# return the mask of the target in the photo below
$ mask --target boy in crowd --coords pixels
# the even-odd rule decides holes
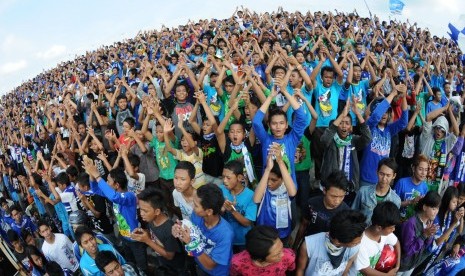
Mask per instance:
[[[384,158],[379,162],[377,171],[378,177],[378,182],[376,185],[364,186],[360,188],[352,205],[352,209],[361,211],[367,217],[367,224],[369,224],[372,213],[377,204],[381,202],[390,201],[394,203],[399,209],[401,204],[401,200],[400,198],[391,187],[391,185],[396,176],[397,164],[393,158]]]
[[[39,234],[44,238],[44,242],[42,246],[42,251],[44,255],[48,260],[57,262],[62,268],[72,270],[70,271],[76,272],[79,268],[79,263],[73,253],[73,245],[71,241],[63,234],[57,233],[53,233],[51,228],[46,221],[41,220],[38,224],[39,230]]]
[[[243,185],[243,164],[235,159],[225,164],[223,170],[223,179],[224,185],[220,186],[225,200],[223,207],[225,211],[223,216],[230,224],[234,231],[233,249],[236,253],[245,249],[245,237],[247,233],[252,227],[256,219],[257,209],[257,205],[253,200],[253,191]]]
[[[201,270],[208,275],[216,275],[221,276],[229,275],[229,269],[232,256],[232,245],[234,234],[232,228],[227,221],[221,218],[220,212],[225,200],[219,187],[213,184],[207,184],[200,187],[194,197],[194,212],[191,216],[191,224],[187,221],[183,220],[183,225],[180,223],[174,225],[172,229],[172,234],[186,244],[185,247],[189,255],[194,256],[196,262]]]
[[[104,274],[100,272],[95,263],[95,259],[99,251],[108,251],[114,254],[117,258],[120,263],[125,264],[125,260],[117,251],[112,245],[108,244],[98,244],[97,239],[94,232],[89,228],[85,226],[81,226],[76,229],[75,233],[76,241],[84,250],[84,252],[79,262],[81,270],[84,276],[104,276]]]
[[[149,188],[138,194],[138,203],[141,218],[148,224],[148,231],[137,227],[131,234],[132,239],[144,243],[156,252],[157,259],[157,271],[163,271],[170,275],[186,275],[185,264],[185,253],[179,241],[171,234],[171,230],[174,223],[167,215],[166,201],[163,192],[159,190]]]
[[[371,219],[371,226],[368,227],[363,234],[360,245],[360,249],[351,271],[354,275],[358,272],[363,273],[363,275],[378,275],[381,271],[376,270],[375,268],[381,257],[383,249],[386,245],[391,245],[395,250],[397,261],[395,267],[390,270],[386,275],[394,275],[399,270],[401,259],[401,248],[398,239],[393,232],[394,232],[397,224],[398,226],[401,222],[400,212],[398,207],[394,203],[387,201],[378,204],[373,211]]]
[[[323,232],[306,237],[299,250],[299,254],[296,275],[299,276],[328,275],[331,270],[331,275],[346,275],[349,271],[356,257],[365,227],[366,227],[364,215],[357,211],[353,210],[345,210],[338,213],[332,218],[328,232]]]
[[[20,207],[16,205],[13,205],[10,209],[10,213],[13,220],[11,224],[10,225],[11,229],[13,230],[19,235],[21,234],[21,230],[24,229],[28,230],[31,233],[35,233],[33,234],[37,237],[38,236],[37,232],[38,228],[37,227],[32,221],[29,216],[25,215],[22,211]]]
[[[339,211],[350,209],[350,207],[343,201],[349,189],[349,184],[345,175],[342,171],[335,170],[328,176],[323,184],[323,195],[320,195],[310,198],[306,207],[302,210],[301,223],[294,242],[294,249],[298,248],[302,239],[306,236],[329,231],[330,221]]]
[[[128,247],[129,249],[128,259],[131,261],[135,261],[138,267],[139,268],[144,271],[147,269],[147,254],[145,244],[132,240],[130,236],[131,232],[139,226],[139,222],[137,220],[137,202],[136,195],[132,192],[127,192],[127,177],[123,170],[118,168],[111,170],[108,177],[108,182],[102,179],[98,170],[91,159],[84,157],[83,163],[83,167],[90,177],[91,188],[95,193],[105,197],[113,203],[113,210],[115,214],[120,234],[122,237],[123,246]]]

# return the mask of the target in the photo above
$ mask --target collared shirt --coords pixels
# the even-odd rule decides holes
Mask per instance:
[[[370,185],[361,187],[352,205],[352,209],[361,211],[365,215],[366,219],[366,223],[369,225],[371,221],[371,217],[374,209],[378,203],[376,196],[376,189],[377,185]],[[390,201],[394,203],[400,209],[401,200],[399,196],[395,192],[393,189],[389,188],[389,190],[385,197],[381,201]]]

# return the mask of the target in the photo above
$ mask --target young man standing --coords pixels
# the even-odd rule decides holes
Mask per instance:
[[[330,222],[333,216],[340,211],[351,209],[344,201],[346,195],[349,188],[349,184],[345,175],[342,171],[336,170],[331,173],[323,184],[323,195],[316,196],[309,199],[306,207],[302,209],[301,223],[294,242],[294,247],[296,250],[305,236],[313,235],[319,233],[329,231]]]
[[[98,170],[91,159],[84,157],[83,166],[85,170],[91,178],[91,189],[97,194],[105,197],[113,203],[113,210],[115,214],[120,234],[122,237],[123,246],[129,248],[130,252],[128,259],[130,262],[134,261],[140,269],[145,271],[147,268],[147,253],[145,244],[140,242],[134,241],[130,236],[131,232],[139,226],[139,222],[137,220],[137,199],[135,193],[127,191],[127,177],[123,170],[118,168],[111,170],[108,177],[108,183],[103,179],[102,179]]]
[[[287,90],[285,85],[281,79],[277,79],[274,84],[281,88],[281,93],[287,98],[295,112],[295,120],[291,132],[287,134],[286,133],[288,126],[287,116],[285,112],[279,109],[273,110],[269,112],[269,123],[268,123],[271,133],[270,135],[265,129],[262,122],[269,107],[272,100],[276,97],[278,93],[274,87],[272,91],[255,115],[253,119],[253,129],[262,146],[262,156],[263,160],[267,160],[269,148],[273,143],[278,143],[282,146],[283,158],[288,166],[294,182],[296,184],[295,167],[294,161],[296,149],[298,146],[305,130],[308,124],[308,119],[303,108],[295,98],[290,95]]]
[[[359,212],[352,210],[345,210],[338,213],[332,218],[328,232],[324,232],[305,237],[305,242],[300,247],[296,276],[331,275],[347,275],[356,257],[359,250],[359,245],[366,226],[365,222],[365,217]]]
[[[57,262],[62,268],[71,270],[74,274],[79,268],[79,263],[73,253],[73,244],[66,235],[58,233],[53,233],[51,228],[46,221],[40,221],[38,224],[39,230],[39,234],[44,238],[44,242],[42,246],[42,251],[48,260]]]
[[[371,140],[371,133],[365,121],[358,108],[352,102],[352,109],[360,124],[361,135],[352,135],[353,125],[351,117],[349,113],[350,107],[350,100],[348,100],[342,112],[334,122],[325,131],[321,137],[321,141],[324,145],[325,149],[323,156],[321,171],[321,179],[324,184],[329,174],[330,174],[336,170],[342,170],[345,174],[348,180],[355,184],[355,190],[358,190],[360,169],[358,159],[357,152],[363,149]]]
[[[85,226],[81,226],[75,230],[76,242],[85,250],[79,262],[81,270],[84,276],[103,276],[103,275],[96,266],[95,261],[97,254],[101,251],[108,251],[112,253],[116,256],[118,260],[121,264],[125,264],[125,260],[117,251],[112,245],[106,244],[98,244],[97,239],[94,232],[89,228]]]
[[[207,184],[200,187],[194,197],[194,212],[191,216],[191,222],[183,219],[183,225],[179,224],[175,224],[172,229],[172,234],[186,244],[185,248],[189,255],[194,256],[196,262],[201,270],[208,275],[219,275],[217,276],[229,275],[229,268],[232,255],[232,245],[234,236],[234,232],[228,222],[220,216],[220,212],[225,200],[219,187],[213,184]]]
[[[400,198],[391,187],[391,182],[396,178],[397,164],[393,158],[383,158],[378,164],[377,174],[378,176],[378,183],[375,185],[364,186],[360,188],[352,205],[352,209],[361,211],[366,217],[368,225],[374,209],[379,202],[392,201],[399,209],[401,204],[401,200]]]

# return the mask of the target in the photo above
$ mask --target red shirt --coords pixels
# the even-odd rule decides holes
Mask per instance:
[[[296,257],[294,252],[291,249],[285,248],[283,250],[283,256],[280,262],[269,265],[265,267],[260,267],[254,264],[247,250],[245,250],[239,253],[234,255],[231,262],[230,273],[231,276],[239,275],[250,276],[258,276],[262,275],[271,276],[285,276],[287,271],[293,271],[295,268],[295,261]]]

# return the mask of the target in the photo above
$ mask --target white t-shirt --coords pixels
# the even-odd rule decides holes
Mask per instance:
[[[398,240],[396,236],[392,233],[387,236],[382,236],[379,243],[367,237],[364,231],[360,245],[360,249],[358,253],[357,257],[354,263],[354,266],[351,267],[351,271],[350,275],[357,275],[358,271],[365,268],[369,267],[374,268],[380,257],[383,249],[386,244],[394,246]]]
[[[72,243],[65,234],[55,233],[55,238],[54,243],[50,244],[45,240],[42,246],[42,250],[46,258],[52,261],[56,262],[63,268],[69,269],[74,272],[79,268],[79,263],[73,253],[73,245]]]
[[[344,254],[340,266],[336,268],[332,266],[331,261],[328,255],[325,244],[326,237],[325,237],[327,233],[323,232],[305,237],[305,241],[307,249],[307,254],[309,258],[309,263],[306,269],[305,274],[307,276],[314,276],[318,275],[325,276],[337,276],[342,275],[346,268],[348,264],[349,259],[353,257],[360,250],[358,245],[354,247],[350,248],[346,248],[345,252],[340,254]]]
[[[181,193],[176,190],[173,190],[172,195],[173,193],[174,204],[175,206],[180,208],[182,215],[183,219],[190,219],[190,217],[193,211],[193,203],[189,204],[182,195]]]
[[[133,192],[137,195],[138,194],[143,190],[145,189],[145,174],[141,173],[137,173],[139,178],[140,179],[135,179],[125,172],[128,181],[127,186],[128,191]]]

